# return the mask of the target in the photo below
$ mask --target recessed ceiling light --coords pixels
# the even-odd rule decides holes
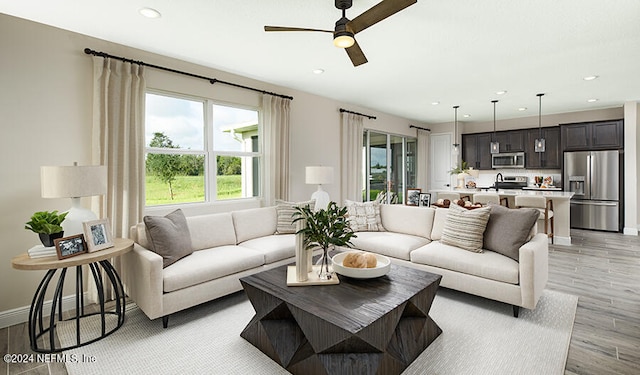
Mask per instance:
[[[435,101],[430,104],[435,105],[437,105],[441,103],[439,101]]]
[[[145,7],[146,8],[141,8],[139,11],[139,13],[145,17],[150,18],[160,18],[161,16],[160,12],[156,10],[151,8]]]
[[[314,68],[313,73],[318,75],[324,73],[325,71],[326,70],[322,69],[317,68],[319,69],[315,69]]]
[[[469,114],[464,114],[463,117],[468,118],[472,116]]]
[[[593,75],[591,76],[587,76],[583,78],[583,80],[588,81],[594,80],[598,78],[598,76],[597,75]]]
[[[497,91],[496,94],[499,95],[503,95],[507,93],[507,91],[505,90],[500,90],[502,91]]]
[[[587,102],[591,103],[596,102],[599,100],[595,98],[591,98],[593,99],[588,99]]]
[[[525,111],[528,109],[525,107],[522,107],[518,108],[518,111]]]

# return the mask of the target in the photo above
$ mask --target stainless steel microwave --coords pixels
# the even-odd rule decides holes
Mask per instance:
[[[525,152],[518,152],[516,153],[504,153],[492,154],[492,168],[525,168]]]

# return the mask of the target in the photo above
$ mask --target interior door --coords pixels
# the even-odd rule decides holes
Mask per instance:
[[[441,134],[434,134],[430,135],[430,153],[429,157],[430,161],[430,189],[438,190],[451,188],[451,176],[449,173],[452,167],[452,137],[450,133],[445,133]]]

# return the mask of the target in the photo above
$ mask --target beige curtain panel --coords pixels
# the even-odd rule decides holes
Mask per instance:
[[[263,131],[265,138],[265,174],[264,178],[265,182],[264,187],[265,206],[270,206],[274,205],[276,199],[289,200],[289,169],[290,115],[290,99],[280,97],[267,94],[263,94],[262,108],[263,112]]]
[[[417,174],[416,178],[417,182],[417,187],[421,188],[424,193],[429,189],[428,180],[428,174],[429,172],[428,167],[429,147],[430,139],[429,132],[424,130],[418,129],[417,132],[417,161],[416,165],[417,169]]]
[[[364,122],[363,121],[363,116],[345,112],[341,112],[341,201],[349,200],[361,202],[363,193],[362,170],[363,154],[362,156]]]
[[[93,163],[107,166],[107,194],[93,199],[93,210],[98,212],[100,217],[109,219],[114,237],[128,237],[129,228],[142,220],[145,204],[144,182],[145,178],[144,141],[144,114],[145,90],[144,67],[109,58],[93,57],[94,70],[92,155]],[[94,287],[89,292],[89,300],[97,302],[97,292]],[[112,298],[111,290],[105,290],[105,298]],[[114,267],[120,272],[119,259],[114,262]]]

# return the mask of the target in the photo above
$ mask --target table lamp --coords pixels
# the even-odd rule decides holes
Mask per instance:
[[[79,166],[75,162],[73,166],[41,166],[41,194],[43,198],[71,198],[72,204],[65,219],[62,223],[65,236],[75,235],[83,233],[83,222],[98,219],[92,211],[81,206],[81,197],[101,195],[106,193],[107,168],[104,166]]]
[[[315,199],[315,210],[326,209],[330,201],[329,194],[323,190],[322,185],[333,183],[333,167],[315,166],[306,166],[305,175],[306,184],[314,184],[318,185],[318,189],[312,194],[311,199]]]

